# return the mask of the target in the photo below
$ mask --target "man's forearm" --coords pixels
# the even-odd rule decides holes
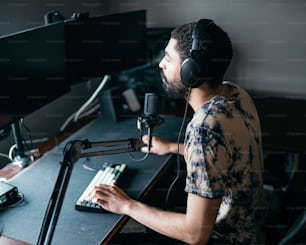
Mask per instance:
[[[183,241],[188,237],[185,233],[186,228],[185,224],[185,220],[186,216],[185,214],[170,212],[159,210],[153,207],[147,206],[147,205],[137,201],[132,201],[130,205],[125,209],[124,213],[139,222],[151,229],[159,233],[172,238]]]
[[[169,147],[170,151],[169,153],[182,155],[183,157],[184,153],[184,145],[181,143],[171,142]]]

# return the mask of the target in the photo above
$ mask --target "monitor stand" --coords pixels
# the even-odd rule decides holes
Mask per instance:
[[[15,144],[15,148],[13,150],[13,164],[17,165],[21,168],[25,168],[26,167],[36,159],[38,154],[37,151],[31,150],[26,150],[25,147],[22,135],[21,134],[21,129],[22,125],[21,120],[23,119],[18,119],[17,121],[13,122],[11,126],[14,140]]]

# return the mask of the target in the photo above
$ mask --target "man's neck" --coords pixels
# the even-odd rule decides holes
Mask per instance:
[[[221,84],[219,85],[215,88],[210,88],[207,84],[203,84],[203,85],[197,88],[193,88],[191,91],[190,97],[188,102],[194,111],[197,111],[201,106],[207,102],[212,98],[217,95],[223,93],[223,85]]]

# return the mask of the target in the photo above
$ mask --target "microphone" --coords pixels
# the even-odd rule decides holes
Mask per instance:
[[[153,94],[155,93],[147,93],[145,94],[144,107],[144,115],[151,115],[162,114],[164,111],[165,104],[165,100],[164,96]]]
[[[152,93],[147,93],[145,94],[144,107],[143,114],[139,116],[138,117],[137,123],[137,127],[140,131],[140,132],[142,136],[143,128],[147,128],[148,140],[148,144],[147,144],[149,152],[152,145],[152,136],[153,128],[157,126],[158,126],[164,122],[164,119],[157,114],[161,114],[164,112],[165,104],[165,97],[161,95],[159,95]]]

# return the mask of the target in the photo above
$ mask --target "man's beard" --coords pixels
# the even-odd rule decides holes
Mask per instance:
[[[178,99],[185,98],[187,94],[188,90],[179,79],[175,80],[169,81],[165,75],[163,71],[161,71],[160,74],[162,79],[163,85],[164,88],[167,94],[170,98]]]

